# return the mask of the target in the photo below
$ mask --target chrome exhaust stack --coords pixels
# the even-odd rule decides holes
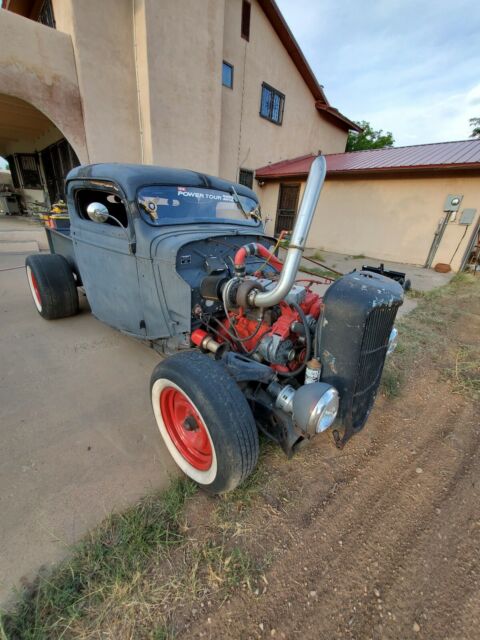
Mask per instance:
[[[304,193],[286,257],[277,285],[270,291],[262,292],[256,289],[250,292],[248,300],[250,306],[264,308],[276,305],[287,295],[292,288],[298,271],[315,211],[326,176],[326,161],[323,155],[319,155],[314,160],[310,169]]]

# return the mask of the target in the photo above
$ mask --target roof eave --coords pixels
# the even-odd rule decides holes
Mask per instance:
[[[329,105],[328,101],[322,87],[318,82],[302,51],[276,3],[275,0],[258,0],[260,6],[298,69],[309,88],[316,101],[321,101],[324,105]]]
[[[326,105],[319,101],[314,104],[316,108],[323,113],[337,124],[349,132],[351,130],[356,132],[360,134],[363,130],[359,125],[348,118],[340,112],[336,108]]]
[[[392,167],[358,168],[354,169],[332,170],[327,170],[327,176],[333,177],[346,175],[351,176],[359,175],[361,176],[366,175],[402,173],[413,173],[417,172],[421,173],[430,172],[438,173],[454,171],[476,170],[480,172],[480,163],[459,163],[457,164],[417,165],[412,165]]]
[[[338,170],[327,169],[327,178],[341,177],[345,176],[352,177],[358,176],[359,177],[374,175],[416,173],[424,173],[431,172],[436,173],[474,170],[475,171],[480,171],[480,163],[461,163],[463,164],[445,165],[424,165],[414,166],[392,167],[365,168]],[[304,179],[308,176],[308,172],[304,171],[298,172],[281,172],[273,174],[262,174],[257,171],[255,175],[256,179],[264,181],[283,179]]]
[[[361,132],[362,130],[357,124],[350,120],[336,109],[331,106],[324,92],[322,85],[319,84],[313,71],[307,61],[302,51],[276,3],[275,0],[258,0],[261,7],[283,45],[289,54],[311,92],[314,98],[316,108],[322,111],[331,122],[346,131],[351,130]]]

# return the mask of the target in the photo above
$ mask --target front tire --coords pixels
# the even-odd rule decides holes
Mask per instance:
[[[56,254],[47,254],[43,255],[31,255],[26,258],[26,275],[35,305],[39,314],[44,318],[49,320],[67,317],[78,313],[79,305],[77,288],[72,271],[67,261],[63,256]]]
[[[185,474],[208,492],[216,494],[232,490],[252,473],[258,460],[258,434],[254,418],[247,401],[235,382],[221,364],[198,352],[192,351],[177,354],[162,361],[155,369],[151,378],[151,395],[153,411],[163,440],[174,460]]]

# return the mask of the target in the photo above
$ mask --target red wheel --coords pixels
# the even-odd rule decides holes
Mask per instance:
[[[51,320],[75,315],[78,311],[78,295],[76,283],[70,265],[63,256],[56,254],[35,254],[26,257],[26,273],[29,286],[36,309],[43,318]]]
[[[199,352],[190,351],[174,355],[162,361],[154,370],[151,380],[151,393],[152,407],[161,436],[171,456],[183,472],[202,487],[212,493],[219,493],[233,489],[249,475],[255,467],[258,456],[258,435],[254,418],[245,396],[222,364]]]
[[[194,406],[182,392],[173,387],[165,387],[160,395],[160,409],[165,426],[175,446],[181,455],[197,470],[206,471],[211,467],[213,456],[212,447],[208,433],[203,421]]]

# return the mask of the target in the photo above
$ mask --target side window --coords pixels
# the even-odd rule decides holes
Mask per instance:
[[[75,194],[75,199],[78,212],[81,218],[95,224],[89,217],[87,213],[87,208],[90,203],[99,203],[105,206],[110,216],[119,221],[123,227],[128,227],[128,218],[126,209],[120,197],[116,193],[95,189],[78,189]],[[107,218],[103,224],[106,224],[118,227],[119,225],[111,218]]]
[[[222,84],[227,87],[233,89],[233,66],[227,62],[224,61],[222,65]]]
[[[239,183],[248,187],[253,190],[253,186],[254,172],[250,170],[246,169],[240,168],[239,173],[239,177],[238,181]]]
[[[251,6],[249,0],[243,0],[242,5],[241,28],[241,35],[245,40],[249,41],[250,37],[250,26]]]
[[[265,83],[263,83],[262,86],[260,112],[260,116],[276,124],[281,125],[283,117],[285,97],[283,94]]]

